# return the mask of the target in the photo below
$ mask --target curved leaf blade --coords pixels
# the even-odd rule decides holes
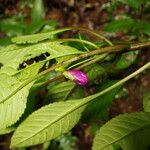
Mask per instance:
[[[82,112],[84,110],[85,106],[78,108],[83,102],[82,100],[71,100],[73,101],[61,102],[57,102],[52,104],[46,105],[48,106],[43,107],[32,114],[18,127],[13,136],[11,142],[11,147],[19,147],[33,145],[42,143],[48,141],[57,137],[61,134],[68,132],[79,120]]]
[[[96,150],[106,150],[113,144],[117,142],[119,142],[124,139],[135,133],[136,133],[144,129],[145,128],[150,127],[150,113],[144,112],[139,112],[137,113],[125,114],[117,116],[117,117],[111,120],[102,127],[101,127],[94,140],[93,148],[91,149]]]
[[[11,41],[18,44],[32,43],[36,43],[47,39],[51,39],[53,36],[53,35],[66,31],[71,30],[71,28],[63,28],[65,29],[60,29],[45,33],[40,33],[29,35],[20,36],[12,38]]]

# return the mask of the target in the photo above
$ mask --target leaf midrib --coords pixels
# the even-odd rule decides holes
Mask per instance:
[[[46,126],[42,129],[37,132],[28,138],[25,139],[18,143],[19,144],[13,145],[15,146],[24,142],[25,142],[25,141],[30,139],[44,130],[48,128],[48,127],[53,125],[53,124],[67,116],[69,114],[70,114],[83,106],[87,104],[85,103],[86,101],[85,99],[85,102],[83,102],[78,106],[77,104],[76,107],[73,107],[75,108],[68,111],[62,115],[57,119],[56,119],[52,122],[50,122],[52,123]]]

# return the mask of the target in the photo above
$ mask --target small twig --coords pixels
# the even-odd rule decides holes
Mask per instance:
[[[142,49],[150,46],[150,41],[142,43],[131,44],[131,46],[129,50],[133,50]]]
[[[106,57],[108,54],[106,53],[107,54],[103,54],[96,58],[91,60],[91,61],[88,62],[76,68],[77,69],[82,69],[86,67],[99,61]]]
[[[51,83],[51,82],[62,79],[64,76],[63,75],[59,75],[45,82],[40,83],[36,83],[36,84],[32,86],[34,87],[40,87],[38,86],[43,87],[44,87]]]

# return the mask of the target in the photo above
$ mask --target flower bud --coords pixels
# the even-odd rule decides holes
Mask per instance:
[[[65,71],[63,74],[65,77],[73,81],[78,85],[85,86],[87,85],[89,81],[87,75],[81,71],[79,70],[67,70],[69,71]]]

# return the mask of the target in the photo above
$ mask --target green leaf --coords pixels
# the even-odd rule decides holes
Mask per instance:
[[[143,100],[143,107],[145,112],[150,112],[150,91],[146,93],[145,94]]]
[[[43,1],[44,0],[35,0],[33,4],[33,7],[31,13],[32,22],[37,22],[42,19],[44,18],[45,14],[44,6]]]
[[[115,64],[115,69],[119,70],[122,69],[126,69],[127,68],[134,63],[139,53],[139,51],[135,51],[133,52],[127,52],[122,54],[119,60],[117,60],[117,62]]]
[[[59,102],[47,105],[48,106],[43,107],[29,116],[17,129],[14,134],[11,141],[11,147],[20,147],[38,144],[48,141],[57,137],[61,134],[68,132],[79,120],[81,115],[81,112],[84,110],[85,106],[78,108],[83,102],[82,100],[73,100],[71,101],[63,102]]]
[[[39,55],[44,52],[48,52],[51,53],[50,58],[50,59],[62,56],[71,54],[80,53],[79,51],[74,48],[55,43],[44,43],[46,44],[41,44],[29,46],[21,49],[17,49],[13,50],[7,49],[8,51],[0,53],[0,58],[1,62],[3,65],[1,69],[0,70],[1,71],[0,78],[0,107],[0,116],[1,116],[0,120],[0,124],[1,128],[4,128],[13,124],[18,120],[25,110],[27,98],[29,91],[29,90],[33,84],[33,82],[28,85],[20,90],[20,87],[25,83],[28,78],[34,77],[42,66],[44,62],[37,63],[30,66],[26,68],[21,70],[16,74],[14,74],[14,69],[18,69],[17,68],[21,62]],[[7,72],[11,71],[7,74],[1,73],[3,72]],[[12,67],[14,68],[11,70],[7,68],[11,68]],[[15,109],[16,105],[19,109]],[[8,74],[9,74],[13,75],[14,76],[9,76]],[[5,101],[3,100],[8,99]],[[7,118],[4,117],[7,116]]]
[[[16,36],[22,34],[24,27],[25,27],[23,23],[16,20],[18,19],[14,17],[15,18],[10,18],[1,20],[0,25],[0,30],[6,33],[7,35],[7,36],[11,37],[12,36]]]
[[[20,36],[12,38],[12,42],[19,44],[30,43],[36,43],[40,41],[43,41],[44,40],[53,38],[53,35],[66,31],[70,30],[70,28],[63,28],[65,29],[60,29],[45,33],[39,33],[30,35]]]
[[[44,63],[39,63],[41,64],[36,64],[32,65],[32,67],[21,70],[18,74],[16,69],[10,67],[11,65],[10,63],[10,66],[4,66],[0,71],[0,117],[0,126],[1,128],[5,128],[17,122],[22,115],[23,114],[26,107],[27,98],[29,93],[29,91],[34,82],[32,82],[26,86],[14,93],[13,96],[9,97],[9,95],[15,91],[23,84],[24,84],[25,80],[34,76],[38,73],[40,68],[42,67]],[[12,59],[12,64],[17,62],[18,61],[13,58]],[[3,100],[7,98],[8,98],[7,101],[5,101]],[[6,72],[7,73],[2,73],[2,72]],[[11,54],[11,51],[7,51],[10,52]],[[14,76],[9,76],[12,75]],[[17,110],[16,108],[17,105]]]
[[[55,30],[57,25],[57,21],[52,19],[47,21],[46,22],[46,23],[41,32],[44,33],[49,32]]]
[[[140,130],[139,132],[131,134],[130,136],[124,139],[120,142],[120,144],[123,150],[149,150],[150,146],[150,141],[148,137],[150,136],[150,126],[146,127]]]
[[[6,134],[10,133],[15,130],[15,127],[10,127],[6,128],[0,129],[0,135]]]
[[[2,59],[2,63],[6,65],[0,70],[0,71],[4,72],[4,69],[6,73],[7,72],[6,69],[8,69],[9,65],[12,66],[14,66],[14,68],[17,68],[18,64],[26,58],[26,57],[31,58],[32,58],[32,55],[27,55],[31,53],[32,54],[35,56],[39,53],[44,52],[44,50],[50,52],[51,54],[49,58],[50,59],[62,56],[71,54],[80,53],[79,51],[73,48],[66,46],[59,44],[61,45],[59,45],[55,43],[50,43],[47,45],[42,45],[46,47],[40,47],[40,44],[39,47],[33,47],[36,45],[31,46],[29,49],[27,48],[19,50],[17,48],[17,51],[19,51],[17,57],[14,56],[18,53],[12,53],[12,52],[9,54],[13,56],[9,56],[6,52],[6,56],[5,53],[1,53],[3,57],[1,57]],[[34,64],[24,69],[20,70],[20,72],[16,74],[13,74],[14,73],[11,69],[11,72],[17,80],[19,80],[19,81],[18,85],[16,82],[16,86],[10,90],[5,87],[3,87],[3,91],[5,91],[5,97],[1,97],[0,101],[3,102],[5,101],[6,102],[6,106],[4,107],[7,107],[7,101],[8,101],[12,98],[16,99],[14,95],[18,94],[20,91],[24,86],[29,77],[29,80],[32,76],[33,77],[38,73],[39,67],[40,69],[42,64],[43,66],[43,62],[39,62],[41,63]],[[4,59],[4,55],[6,59],[7,58],[7,54],[9,57],[10,58],[13,60],[7,61]],[[4,78],[2,83],[5,85],[6,80],[5,79],[7,78]],[[21,98],[26,102],[26,96],[24,97]],[[23,58],[22,55],[25,55]],[[52,46],[53,48],[53,49],[51,48]],[[37,78],[33,79],[36,80],[36,79]],[[9,92],[6,91],[9,90]],[[22,105],[23,106],[26,104]],[[9,82],[11,82],[10,80]],[[29,90],[28,88],[27,90]],[[23,60],[20,60],[21,59]],[[10,69],[9,70],[10,72]],[[2,104],[3,106],[3,103]]]
[[[24,31],[24,34],[31,34],[36,33],[40,31],[41,28],[42,30],[42,28],[46,23],[46,21],[42,20],[37,22],[33,22],[30,24],[26,25],[26,27]]]
[[[61,57],[67,55],[78,54],[82,53],[81,52],[74,48],[60,44],[58,43],[60,42],[49,42],[47,43],[41,43],[27,46],[22,48],[22,47],[20,48],[14,45],[12,45],[12,50],[10,46],[10,48],[3,48],[4,50],[1,52],[0,50],[0,63],[4,64],[2,65],[4,66],[0,69],[3,69],[7,66],[11,67],[15,69],[17,69],[19,68],[19,64],[23,63],[23,62],[32,58],[36,58],[34,57],[39,56],[42,54],[45,54],[46,52],[50,54],[50,56],[46,58],[51,59]],[[0,70],[1,71],[3,70]]]
[[[5,38],[0,38],[0,48],[2,48],[11,44],[12,42],[11,43],[11,38],[9,37],[3,37]]]
[[[48,91],[48,93],[47,98],[50,99],[51,102],[56,101],[64,100],[64,99],[70,92],[74,86],[75,84],[73,82],[67,81],[69,82],[63,82],[51,87]]]
[[[119,142],[119,145],[124,140],[129,138],[134,135],[134,137],[135,139],[137,135],[145,129],[150,127],[150,113],[143,112],[139,112],[137,113],[125,114],[117,116],[118,117],[114,118],[107,123],[102,127],[101,127],[94,140],[93,148],[91,149],[96,150],[106,150],[113,144]],[[147,138],[149,142],[145,144],[147,144],[150,142],[148,138]],[[132,147],[133,149],[131,150],[137,150]],[[142,138],[138,139],[141,140],[141,139]],[[127,149],[129,150],[131,148]],[[141,149],[144,150],[146,149]],[[139,150],[139,148],[137,149]],[[127,150],[126,148],[125,150]]]
[[[105,71],[105,70],[102,66],[98,64],[93,64],[95,65],[91,65],[85,68],[85,72],[87,72],[87,75],[92,83],[93,81],[94,83],[95,79],[103,77],[101,76],[104,75]]]
[[[139,10],[143,0],[118,0],[121,2],[128,5],[130,7],[134,9],[135,10]]]
[[[3,103],[0,103],[0,125],[1,128],[5,128],[15,123],[20,117],[23,113],[25,109],[26,105],[26,101],[29,91],[29,90],[33,83],[31,83],[25,87],[18,92],[12,97],[8,100]],[[0,74],[0,102],[4,99],[13,91],[20,86],[21,82],[19,81],[14,77],[12,77],[6,74]],[[17,106],[17,110],[16,108]]]
[[[13,51],[20,48],[21,48],[25,47],[20,45],[21,46],[19,46],[15,44],[12,44],[5,47],[3,47],[0,49],[0,53],[2,53],[8,51]]]
[[[112,32],[123,31],[127,31],[131,30],[134,26],[135,25],[136,25],[134,20],[132,19],[125,19],[123,20],[116,20],[111,22],[105,26],[104,30],[108,32]]]
[[[85,108],[87,104],[88,103],[92,100],[100,96],[122,84],[144,70],[149,67],[150,63],[147,63],[147,64],[129,76],[128,76],[115,84],[104,90],[100,92],[84,98],[63,102],[59,102],[48,105],[38,110],[32,114],[23,122],[21,124],[17,129],[12,138],[11,145],[11,147],[19,147],[32,145],[39,144],[43,142],[48,141],[54,138],[55,138],[61,134],[66,132],[72,128],[78,121],[80,118],[81,114]],[[145,120],[142,120],[142,125],[143,125]],[[140,118],[141,120],[141,115]]]

